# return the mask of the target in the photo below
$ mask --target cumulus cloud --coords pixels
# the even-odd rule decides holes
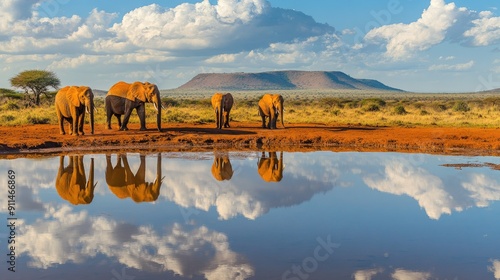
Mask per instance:
[[[386,54],[396,59],[402,59],[410,57],[414,52],[425,50],[436,44],[440,43],[445,39],[447,30],[454,25],[461,13],[465,13],[466,10],[456,7],[454,3],[445,4],[444,0],[431,0],[430,5],[422,14],[418,20],[409,24],[396,24],[388,25],[373,29],[366,34],[365,39],[369,42],[382,43],[386,43]]]
[[[462,7],[457,7],[453,2],[446,4],[444,0],[431,0],[428,8],[424,10],[421,16],[417,21],[407,24],[400,23],[388,25],[372,29],[366,34],[365,39],[367,43],[382,45],[385,47],[387,56],[397,60],[407,59],[415,55],[417,52],[426,50],[445,41],[456,42],[467,44],[471,44],[467,42],[472,40],[472,45],[483,46],[494,44],[500,39],[500,17],[493,17],[491,12],[478,12]]]
[[[492,264],[492,265],[488,267],[488,270],[493,273],[495,279],[499,280],[500,278],[500,260],[494,259],[495,260],[491,260]]]
[[[116,23],[112,28],[121,39],[126,40],[136,46],[180,52],[206,50],[225,50],[238,51],[262,47],[266,47],[273,42],[289,41],[299,38],[305,38],[330,32],[335,32],[334,28],[327,25],[316,23],[311,17],[299,12],[271,7],[266,0],[219,0],[214,6],[207,0],[198,3],[192,4],[185,3],[173,8],[167,9],[155,4],[135,9],[125,15],[120,23]]]
[[[500,43],[500,17],[493,17],[493,13],[486,11],[479,13],[480,18],[474,20],[471,22],[475,25],[470,29],[464,32],[464,36],[472,38],[472,44],[476,46],[485,46]]]
[[[42,0],[5,0],[0,3],[0,16],[1,20],[0,23],[0,27],[2,22],[12,22],[18,20],[22,20],[27,19],[31,17],[33,12],[32,9],[34,5]]]

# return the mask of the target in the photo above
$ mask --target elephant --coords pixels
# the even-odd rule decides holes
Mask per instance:
[[[94,103],[94,95],[90,87],[84,86],[66,86],[58,91],[55,97],[55,106],[60,130],[60,134],[65,135],[64,124],[64,119],[70,123],[70,133],[77,137],[79,134],[84,135],[83,127],[85,116],[85,111],[89,112],[90,118],[91,134],[94,134],[94,112],[95,108]]]
[[[282,180],[284,167],[283,160],[283,152],[280,153],[280,158],[278,159],[276,152],[270,152],[268,157],[265,156],[265,152],[262,152],[262,155],[257,164],[258,168],[258,172],[262,179],[267,182],[278,182]]]
[[[89,204],[92,202],[94,195],[94,190],[97,184],[94,184],[94,160],[92,157],[90,164],[90,173],[87,182],[83,160],[83,154],[78,156],[69,156],[69,165],[65,167],[64,162],[65,156],[60,156],[60,163],[58,173],[56,179],[56,189],[60,196],[74,205],[83,204]]]
[[[117,161],[116,166],[113,167],[111,160],[111,155],[106,155],[106,181],[110,190],[119,198],[122,199],[129,197],[136,203],[145,202],[151,202],[156,201],[159,195],[162,182],[162,176],[161,155],[157,154],[157,175],[155,180],[153,183],[145,181],[146,168],[145,155],[140,154],[140,165],[135,175],[133,173],[128,162],[127,156],[125,154],[117,155]]]
[[[216,128],[220,129],[225,128],[230,128],[229,121],[230,117],[229,115],[232,108],[234,102],[233,97],[230,93],[215,93],[211,99],[211,103],[213,108],[215,112],[216,120]]]
[[[214,161],[211,170],[213,176],[216,180],[220,181],[229,180],[232,178],[233,172],[232,166],[228,156],[226,152],[225,154],[215,154],[214,157]]]
[[[262,128],[277,129],[276,124],[278,115],[281,115],[281,124],[285,129],[283,117],[284,119],[283,112],[284,110],[283,105],[284,101],[282,96],[279,94],[266,94],[258,101],[259,109],[259,114],[262,119]],[[268,125],[266,127],[265,120],[267,116],[269,119]]]
[[[140,120],[140,130],[142,131],[146,130],[146,124],[145,103],[153,103],[154,106],[157,112],[157,125],[158,131],[161,131],[161,111],[162,107],[161,103],[160,92],[156,85],[148,82],[143,83],[141,82],[128,83],[121,81],[112,86],[109,90],[106,96],[105,101],[107,120],[107,128],[111,130],[111,119],[113,115],[118,119],[119,129],[123,131],[128,130],[127,126],[133,109],[135,108]],[[122,123],[121,119],[121,115],[124,115],[124,119]]]

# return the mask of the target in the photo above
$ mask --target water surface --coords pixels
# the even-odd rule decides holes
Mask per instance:
[[[8,271],[9,238],[12,234],[6,226],[0,229],[2,274],[11,279],[278,279],[500,279],[500,184],[497,157],[472,157],[390,153],[338,153],[332,152],[292,153],[196,153],[120,154],[54,157],[39,159],[0,160],[1,188],[0,205],[4,223],[15,217],[15,272]],[[8,215],[8,189],[6,184],[8,169],[16,172],[16,209],[13,217]]]

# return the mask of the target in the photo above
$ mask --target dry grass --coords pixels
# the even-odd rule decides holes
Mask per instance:
[[[401,93],[374,93],[355,91],[348,92],[336,91],[327,92],[311,91],[304,92],[298,91],[281,91],[285,99],[285,123],[318,123],[344,125],[401,126],[492,127],[498,127],[500,119],[500,98],[495,95],[463,94],[423,94]],[[163,111],[162,118],[164,122],[188,123],[213,123],[215,119],[210,103],[211,92],[178,92],[166,91],[167,98],[162,99],[167,109]],[[0,120],[3,126],[44,123],[57,124],[57,120],[54,105],[48,101],[38,108],[26,107],[19,99],[0,96]],[[231,113],[231,121],[248,122],[257,122],[261,121],[257,108],[257,103],[263,92],[247,92],[233,93],[235,104]],[[105,112],[103,98],[95,98],[97,111],[95,118],[96,124],[105,124]],[[155,124],[155,112],[152,105],[147,104],[147,124]],[[140,121],[134,112],[129,122],[136,123]],[[111,121],[116,127],[116,119]]]

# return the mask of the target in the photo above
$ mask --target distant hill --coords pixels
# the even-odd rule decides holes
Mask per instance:
[[[102,97],[106,96],[107,92],[107,90],[92,89],[92,90],[94,94],[94,96],[98,97]]]
[[[376,80],[364,79],[355,79],[344,73],[339,71],[271,71],[273,72],[251,73],[205,73],[199,74],[183,85],[177,88],[183,90],[276,90],[299,89],[345,89],[397,91],[402,91],[402,90],[390,87]]]
[[[494,89],[483,91],[483,93],[500,93],[500,88],[495,88],[497,89]]]

